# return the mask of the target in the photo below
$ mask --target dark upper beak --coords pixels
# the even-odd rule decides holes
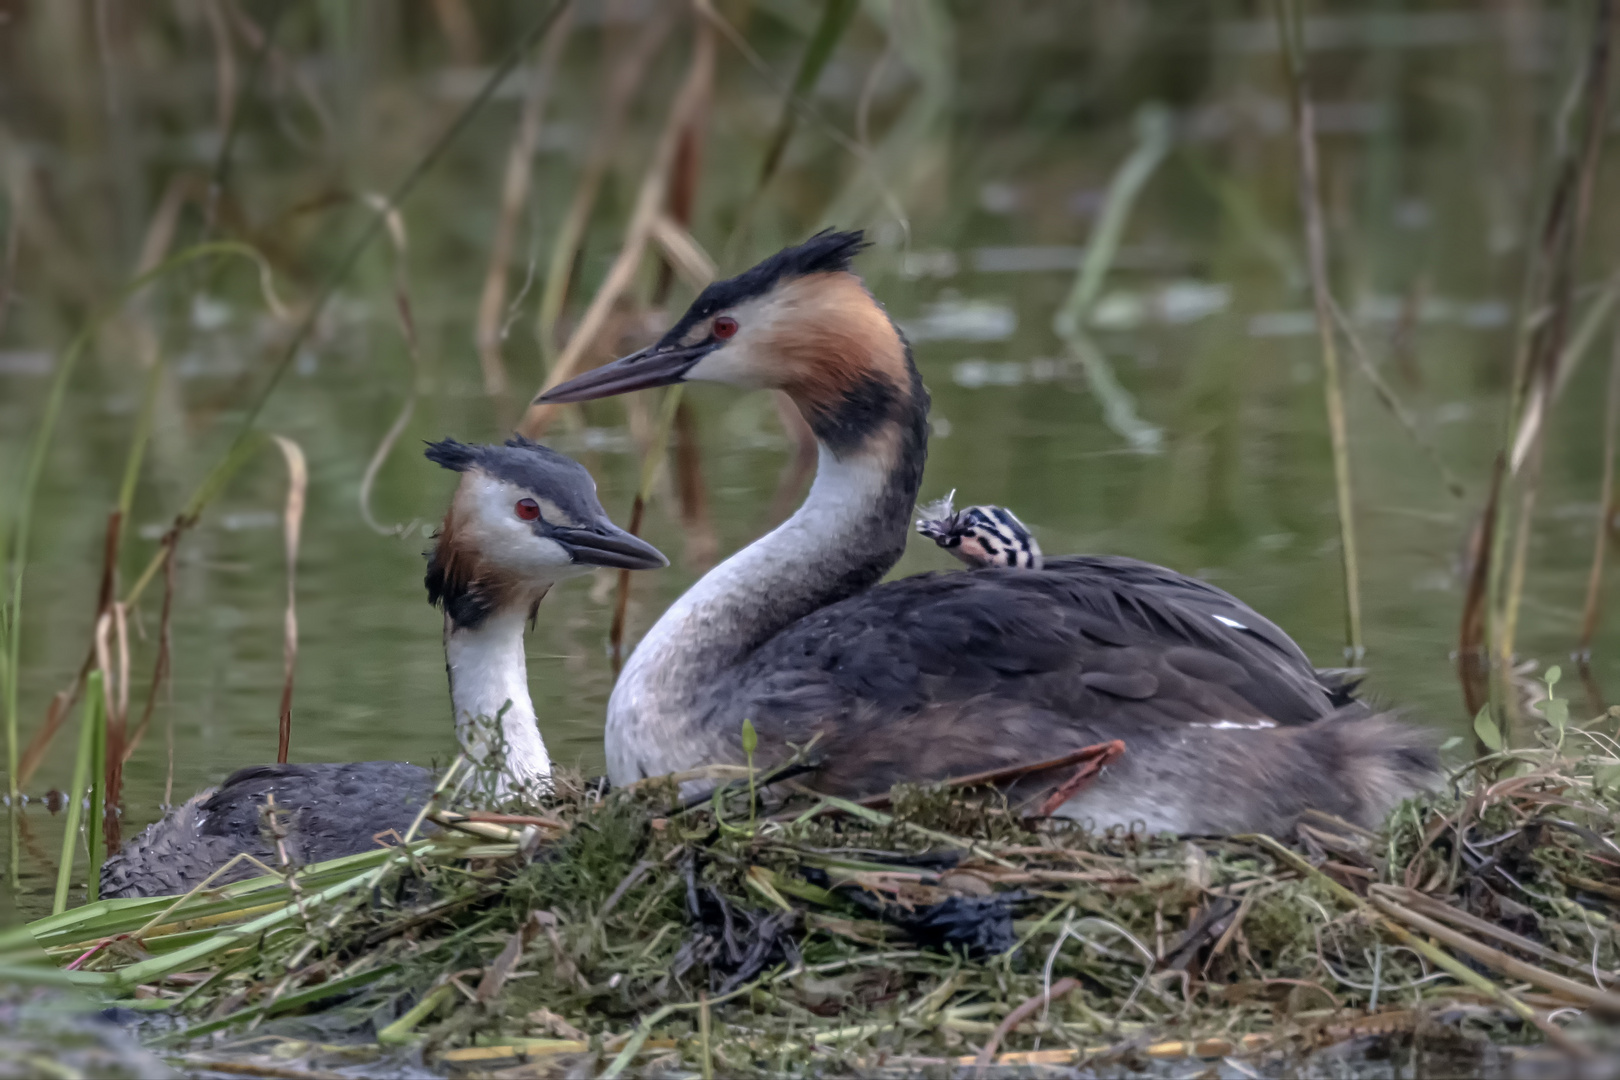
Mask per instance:
[[[536,398],[538,403],[572,403],[612,396],[636,390],[673,384],[682,381],[686,372],[701,358],[716,347],[716,342],[710,340],[691,346],[648,347],[560,384]]]
[[[670,561],[655,547],[608,521],[597,526],[579,529],[556,527],[548,530],[547,535],[565,548],[577,564],[608,567],[631,570],[652,569],[667,567]]]

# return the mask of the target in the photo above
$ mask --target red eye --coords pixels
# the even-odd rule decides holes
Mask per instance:
[[[515,512],[518,518],[527,521],[532,521],[540,518],[540,508],[537,502],[531,498],[524,498],[517,501],[515,505]]]
[[[739,330],[739,325],[735,319],[726,316],[722,316],[715,319],[712,328],[712,332],[715,337],[723,340],[731,338]]]

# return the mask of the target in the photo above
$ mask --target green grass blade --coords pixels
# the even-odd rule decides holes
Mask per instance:
[[[94,902],[99,899],[99,870],[105,854],[104,830],[107,808],[106,804],[107,712],[103,686],[103,672],[97,671],[92,673],[88,683],[88,697],[94,701],[94,717],[90,730],[92,753],[88,780],[90,793],[90,811],[85,830],[88,857],[86,877],[86,902]]]
[[[80,360],[108,321],[116,315],[130,299],[146,287],[177,268],[199,260],[219,255],[247,256],[261,267],[261,276],[267,263],[257,249],[243,243],[220,241],[194,245],[131,279],[108,304],[95,313],[68,345],[59,358],[28,455],[23,482],[17,496],[9,543],[10,581],[4,596],[4,617],[0,619],[0,647],[5,653],[0,672],[4,677],[3,700],[8,788],[14,813],[19,801],[17,785],[21,615],[34,501],[69,384]],[[14,879],[17,847],[12,844]]]
[[[60,915],[66,909],[77,848],[83,800],[94,758],[94,732],[102,705],[102,674],[99,670],[91,673],[87,681],[80,737],[72,781],[69,789],[67,810],[53,906],[53,915]],[[97,832],[93,825],[89,832]],[[92,867],[93,875],[98,868]]]

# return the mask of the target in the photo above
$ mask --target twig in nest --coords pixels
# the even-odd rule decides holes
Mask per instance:
[[[1064,781],[1041,805],[1035,816],[1044,817],[1051,816],[1088,784],[1104,767],[1121,757],[1125,751],[1125,743],[1119,739],[1108,743],[1086,748],[1094,755],[1082,761],[1070,778]]]
[[[976,1059],[975,1078],[984,1077],[1004,1037],[1019,1024],[1054,1001],[1066,995],[1080,985],[1078,980],[1072,977],[1065,977],[1040,994],[1032,996],[1016,1007],[999,1023]]]

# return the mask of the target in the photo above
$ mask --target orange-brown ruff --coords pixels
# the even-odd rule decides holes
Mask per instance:
[[[821,766],[807,781],[823,791],[866,796],[900,781],[926,782],[1049,758],[1120,738],[1126,755],[1059,812],[1100,825],[1140,823],[1151,829],[1201,833],[1286,829],[1309,807],[1368,824],[1435,777],[1436,756],[1423,736],[1359,704],[1336,675],[1320,675],[1283,631],[1225,592],[1164,568],[1118,557],[1049,557],[1040,571],[1000,566],[878,583],[904,550],[926,453],[927,396],[902,335],[849,268],[860,233],[823,233],[703,292],[669,334],[649,348],[557,387],[544,400],[577,401],[687,380],[786,390],[804,414],[820,442],[818,473],[805,502],[789,521],[716,567],[670,607],[636,647],[610,699],[605,743],[611,778],[619,784],[717,761],[741,761],[740,730],[746,718],[759,733],[764,761],[816,739]]]

